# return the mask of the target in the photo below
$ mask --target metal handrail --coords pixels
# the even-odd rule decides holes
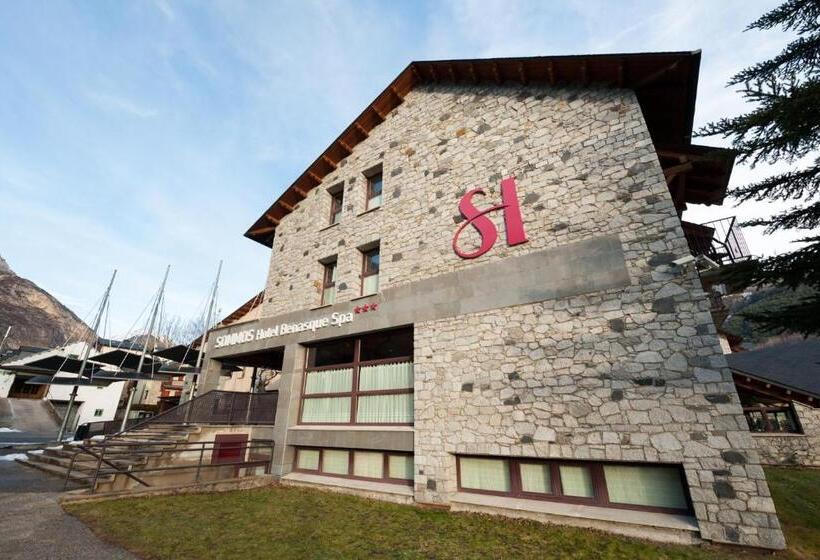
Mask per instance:
[[[148,424],[153,423],[161,423],[160,419],[185,408],[185,421],[180,424],[189,424],[190,417],[190,413],[196,402],[202,402],[206,399],[213,398],[213,394],[228,394],[232,395],[231,406],[231,412],[227,423],[233,422],[233,411],[237,395],[249,395],[249,401],[245,415],[245,423],[250,424],[249,418],[251,406],[250,405],[254,396],[269,395],[273,393],[250,393],[214,390],[203,394],[154,416],[145,419],[122,430],[110,435],[110,437],[118,436]]]
[[[228,443],[230,451],[241,451],[244,456],[250,456],[250,452],[255,449],[271,450],[268,458],[261,459],[203,464],[205,450],[215,451],[218,441],[188,442],[141,442],[103,441],[99,444],[78,445],[66,473],[63,491],[67,490],[70,480],[91,479],[91,494],[95,493],[100,476],[123,474],[146,487],[151,485],[133,474],[157,472],[196,468],[195,482],[199,481],[202,467],[207,468],[230,466],[244,467],[265,466],[265,473],[270,473],[271,463],[275,446],[275,441],[258,439],[244,442]],[[198,461],[194,464],[174,465],[159,467],[134,468],[130,465],[126,468],[111,462],[115,456],[134,455],[134,448],[146,448],[150,449],[140,454],[142,457],[170,452],[199,451]],[[93,473],[82,477],[75,472],[77,457],[82,453],[86,453],[97,460]],[[124,446],[125,449],[110,449]],[[103,463],[110,468],[103,468]],[[110,459],[105,459],[106,454]]]

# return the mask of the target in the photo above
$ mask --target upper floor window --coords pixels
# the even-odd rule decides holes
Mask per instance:
[[[331,197],[331,207],[329,223],[332,225],[338,223],[341,219],[343,205],[344,193],[343,185],[338,185],[328,191]]]
[[[324,269],[323,274],[321,305],[329,305],[335,303],[336,299],[336,285],[337,263],[335,259],[323,264]]]
[[[377,293],[379,289],[380,246],[371,249],[362,251],[363,258],[362,277],[362,295],[371,295]]]
[[[382,194],[383,178],[381,170],[368,176],[367,179],[366,210],[368,210],[380,207],[382,203]]]

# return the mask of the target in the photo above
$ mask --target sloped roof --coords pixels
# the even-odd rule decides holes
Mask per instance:
[[[668,147],[677,153],[677,148],[690,146],[701,51],[680,52],[641,53],[427,61],[412,61],[286,190],[245,233],[246,237],[270,247],[277,226],[282,218],[293,210],[297,204],[348,156],[356,145],[366,139],[372,130],[387,118],[388,113],[403,102],[405,96],[418,85],[436,83],[447,84],[510,83],[523,84],[538,83],[552,85],[604,85],[635,90],[654,144]]]
[[[756,350],[733,353],[726,356],[729,367],[737,373],[787,389],[801,392],[820,400],[820,339],[807,339],[762,348]]]

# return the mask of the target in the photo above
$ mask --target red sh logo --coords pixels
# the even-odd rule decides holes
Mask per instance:
[[[455,232],[452,243],[455,253],[462,258],[469,259],[479,257],[491,249],[497,240],[498,234],[496,227],[486,214],[503,209],[507,241],[508,246],[512,246],[524,243],[528,241],[524,230],[520,207],[517,196],[515,178],[511,177],[501,181],[501,193],[502,203],[483,210],[476,209],[472,202],[473,196],[477,194],[485,194],[483,189],[479,188],[468,191],[461,199],[458,207],[465,221]],[[461,233],[467,225],[472,225],[478,232],[481,238],[480,248],[467,254],[458,248],[458,239]]]

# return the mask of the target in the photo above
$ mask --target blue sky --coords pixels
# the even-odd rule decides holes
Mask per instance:
[[[769,1],[574,1],[376,2],[104,1],[60,2],[55,0],[0,3],[0,253],[17,273],[40,284],[85,318],[101,293],[112,268],[120,269],[112,299],[112,336],[128,329],[159,283],[166,264],[172,264],[166,312],[188,318],[198,315],[219,259],[226,260],[219,303],[224,315],[264,287],[269,250],[243,237],[244,230],[410,60],[662,50],[703,50],[696,123],[743,110],[739,95],[723,86],[730,75],[745,65],[777,52],[787,38],[779,33],[741,32],[752,19],[778,3]],[[761,215],[781,208],[757,204],[744,209],[722,208],[697,210],[688,216],[696,222],[732,214]],[[754,252],[769,254],[784,250],[791,236],[763,237],[751,230],[746,233]],[[735,183],[767,171],[736,169]]]

